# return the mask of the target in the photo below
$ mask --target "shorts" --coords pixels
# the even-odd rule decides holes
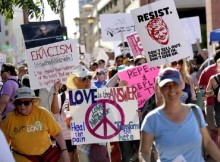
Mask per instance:
[[[206,121],[208,125],[207,128],[210,130],[212,130],[216,128],[215,120],[214,113],[214,105],[206,105],[205,108],[206,117]]]
[[[77,149],[76,145],[72,145],[71,142],[71,140],[65,140],[66,145],[68,152],[72,152],[76,150]],[[57,143],[58,148],[61,150],[59,144]]]
[[[214,112],[215,122],[215,123],[218,129],[219,127],[220,129],[220,112]]]

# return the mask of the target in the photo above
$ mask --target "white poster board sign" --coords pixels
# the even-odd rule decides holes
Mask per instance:
[[[72,40],[63,41],[39,47],[27,49],[26,53],[26,57],[28,66],[28,72],[30,76],[30,81],[31,89],[50,88],[54,85],[55,82],[59,80],[63,83],[65,84],[66,80],[66,79],[72,72],[72,70],[75,66],[79,65],[79,55],[77,54],[77,50],[76,41],[72,39]]]
[[[202,39],[201,34],[201,30],[199,16],[195,16],[195,17],[182,18],[180,19],[184,30],[183,31],[186,39],[188,43],[193,44],[194,44],[198,41],[196,40],[199,39],[201,43]]]
[[[121,33],[123,33],[123,35],[127,35],[127,34],[135,32],[135,26],[134,24],[130,13],[119,13],[115,14],[102,14],[100,15],[101,27],[101,32],[102,40],[105,41],[122,41],[122,38]]]
[[[139,120],[138,115],[136,111],[138,109],[136,91],[134,87],[114,87],[112,88],[104,88],[80,90],[73,90],[69,91],[69,96],[70,112],[72,119],[70,127],[71,133],[71,138],[72,144],[76,145],[80,144],[99,143],[115,141],[125,141],[136,140],[140,139]]]
[[[158,1],[131,11],[131,12],[138,34],[140,37],[145,54],[149,64],[151,67],[158,66],[165,64],[190,56],[190,50],[188,45],[185,39],[183,31],[181,22],[178,16],[175,5],[173,0],[165,0],[161,1]]]

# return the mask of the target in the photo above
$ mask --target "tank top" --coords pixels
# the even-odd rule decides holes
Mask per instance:
[[[220,112],[220,102],[218,102],[217,98],[219,89],[220,87],[220,75],[218,74],[219,75],[215,75],[214,78],[217,84],[218,85],[214,88],[213,89],[214,95],[215,93],[214,102],[214,111],[216,112]]]

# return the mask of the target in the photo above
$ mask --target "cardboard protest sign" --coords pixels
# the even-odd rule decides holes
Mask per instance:
[[[60,21],[58,20],[52,20],[54,21],[49,21],[33,22],[29,22],[31,23],[21,25],[21,27],[23,35],[25,42],[26,49],[32,48],[36,47],[53,43],[61,41],[63,41],[63,36]]]
[[[136,113],[137,108],[136,91],[134,87],[114,87],[110,88],[104,88],[80,90],[81,89],[69,91],[69,95],[70,113],[73,119],[70,126],[71,134],[71,140],[73,145],[95,143],[107,142],[116,141],[125,141],[136,140],[140,139],[139,120],[137,112]]]
[[[121,33],[123,33],[123,35],[127,35],[127,34],[135,32],[136,29],[134,24],[130,13],[119,13],[115,14],[102,14],[100,15],[101,27],[101,32],[102,40],[105,41],[122,41],[122,37]]]
[[[63,83],[67,82],[66,81],[66,78],[72,73],[72,69],[76,66],[79,65],[79,55],[77,54],[77,50],[76,41],[72,39],[73,40],[69,40],[51,44],[26,50],[26,59],[28,66],[28,72],[30,76],[30,84],[32,89],[49,88],[53,86],[55,82],[59,80]]]
[[[132,52],[134,57],[136,57],[138,55],[144,55],[143,49],[140,39],[140,37],[139,37],[137,32],[130,34],[126,36],[127,41],[130,48]]]
[[[162,1],[158,1],[131,11],[131,12],[138,34],[140,37],[145,54],[149,64],[151,67],[155,66],[159,66],[163,64],[167,64],[173,61],[188,57],[190,52],[189,47],[185,39],[183,31],[181,22],[178,16],[175,5],[173,0],[164,0]]]
[[[138,108],[142,108],[145,103],[145,101],[149,99],[154,93],[155,92],[154,87],[155,83],[155,79],[157,76],[159,72],[160,67],[152,67],[150,68],[148,64],[143,64],[143,65],[130,68],[126,70],[120,71],[118,74],[120,80],[124,80],[127,81],[127,86],[130,87],[135,87],[137,91],[138,107]]]
[[[188,43],[193,44],[195,44],[197,41],[198,38],[201,42],[202,41],[201,36],[201,29],[200,25],[199,16],[195,16],[195,17],[182,18],[180,19],[183,27],[183,31],[186,39]]]

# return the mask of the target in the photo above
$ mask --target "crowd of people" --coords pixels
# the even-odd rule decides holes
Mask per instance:
[[[104,161],[120,162],[153,161],[172,161],[180,159],[183,161],[205,161],[205,156],[210,156],[217,161],[220,161],[220,111],[218,108],[220,104],[220,94],[219,90],[220,84],[220,50],[216,48],[216,52],[213,58],[209,58],[204,50],[200,49],[192,61],[185,58],[161,66],[160,71],[155,81],[155,94],[148,100],[155,100],[156,104],[153,110],[146,115],[140,111],[149,108],[144,106],[137,113],[141,121],[141,139],[133,141],[123,141],[111,143],[98,143],[97,145],[108,153],[99,157],[105,159]],[[31,90],[30,83],[30,78],[28,74],[28,66],[25,64],[17,68],[13,65],[8,63],[3,64],[1,68],[1,74],[2,84],[0,94],[0,138],[4,151],[0,151],[0,161],[41,161],[53,148],[57,147],[60,153],[57,159],[66,162],[91,162],[96,161],[90,155],[94,150],[93,144],[72,145],[71,140],[71,132],[69,126],[72,119],[70,114],[68,90],[75,89],[84,89],[127,86],[127,81],[121,80],[116,76],[118,72],[129,67],[136,66],[140,66],[147,63],[147,58],[143,55],[139,55],[133,58],[120,55],[115,58],[115,64],[110,67],[107,67],[108,62],[102,59],[92,62],[90,67],[80,64],[72,69],[72,74],[66,79],[66,84],[62,84],[59,78],[50,91],[46,89]],[[202,96],[197,95],[200,91],[204,91]],[[201,148],[204,148],[205,155],[204,156]],[[205,104],[198,104],[199,101]]]

